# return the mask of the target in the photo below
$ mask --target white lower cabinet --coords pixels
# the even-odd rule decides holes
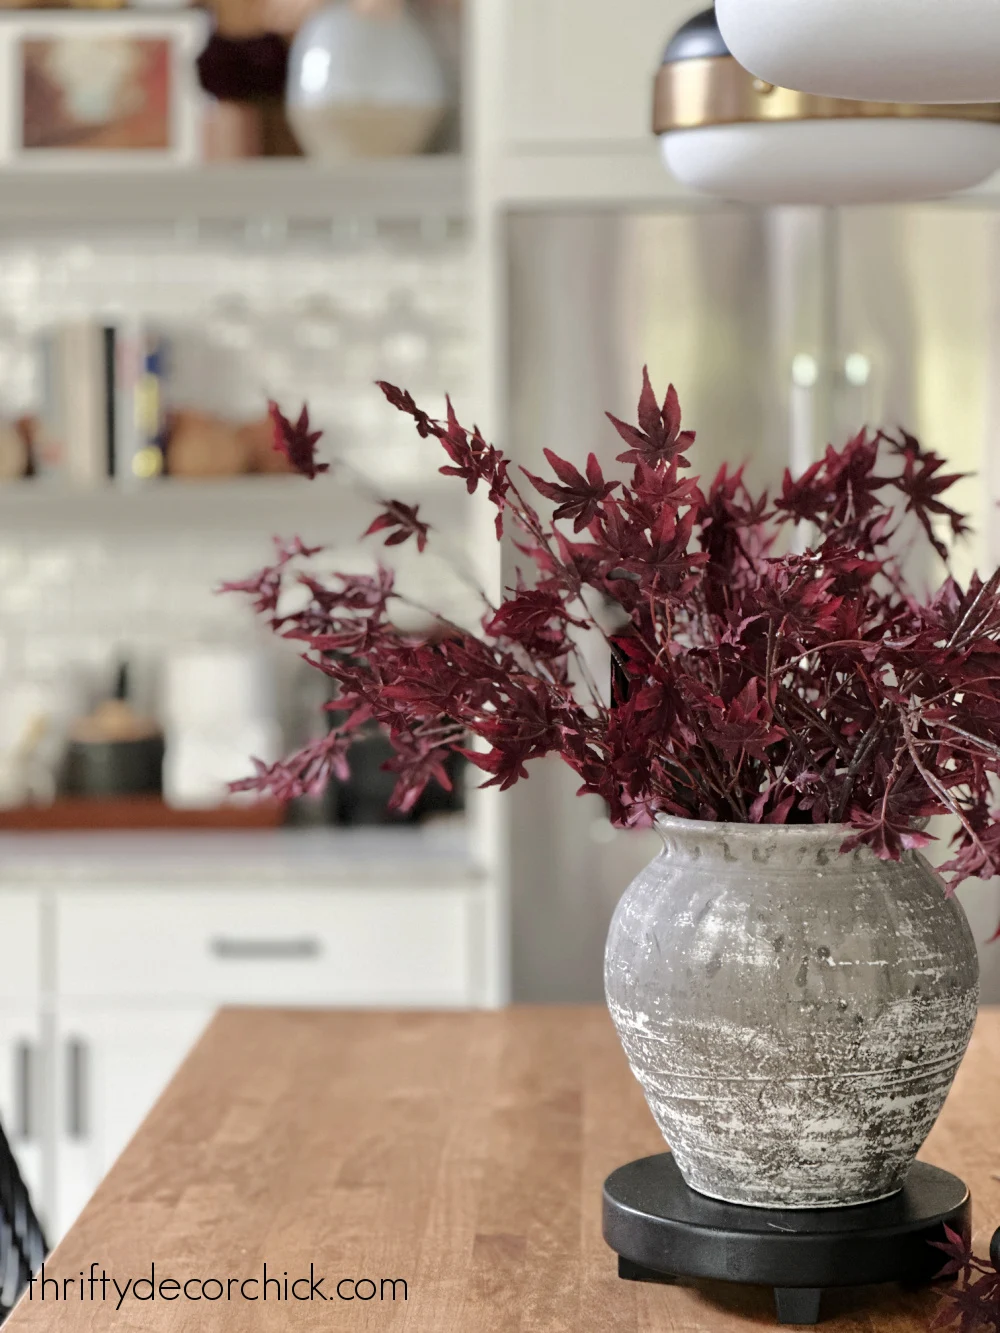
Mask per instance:
[[[191,1005],[166,1009],[126,1007],[89,1008],[67,1004],[57,1011],[54,1027],[53,1089],[55,1102],[54,1149],[55,1198],[50,1229],[55,1237],[64,1234],[147,1114],[213,1014],[211,1005]]]
[[[43,1214],[49,1186],[47,1175],[50,1155],[46,1153],[48,1104],[45,1030],[42,1002],[43,977],[41,965],[43,921],[40,896],[32,887],[9,885],[0,890],[0,945],[3,949],[3,964],[0,968],[0,1121],[36,1205]]]
[[[140,1124],[217,1008],[225,1004],[384,1007],[474,1006],[482,1003],[482,899],[475,884],[408,888],[396,884],[236,887],[189,880],[182,884],[80,882],[71,887],[0,887],[0,933],[11,965],[0,973],[0,1117],[51,1242],[61,1238]]]
[[[471,1003],[473,914],[468,893],[452,888],[415,890],[374,885],[321,891],[286,888],[270,892],[207,887],[147,888],[139,893],[84,887],[58,895],[57,949],[60,992],[76,999],[103,1000],[122,998],[148,1003],[195,999],[223,1004],[410,1005],[444,1006]]]
[[[48,1182],[45,1171],[46,1157],[44,1146],[47,1137],[46,1058],[47,1051],[43,1038],[43,1021],[39,1007],[15,1005],[0,1001],[0,1120],[37,1210],[44,1218]]]

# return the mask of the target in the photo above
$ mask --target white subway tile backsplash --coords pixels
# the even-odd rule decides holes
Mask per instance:
[[[442,460],[438,443],[421,441],[372,384],[376,378],[398,379],[434,411],[443,411],[446,389],[461,404],[471,385],[471,292],[466,239],[459,228],[362,227],[296,230],[282,238],[259,227],[151,229],[122,235],[96,228],[71,243],[54,237],[0,236],[0,417],[36,411],[40,398],[39,333],[73,319],[143,318],[171,333],[174,347],[172,402],[237,418],[257,418],[271,395],[295,411],[307,399],[314,420],[327,431],[326,450],[386,493],[396,481],[434,483]],[[243,599],[213,594],[219,581],[244,577],[271,556],[270,532],[295,533],[294,497],[258,532],[216,528],[204,518],[172,531],[75,523],[70,531],[43,519],[0,533],[0,676],[43,674],[70,668],[101,681],[120,655],[154,663],[179,641],[251,641],[260,633]],[[406,566],[401,578],[417,595],[436,602],[455,577],[432,558]],[[330,564],[367,567],[374,553],[393,560],[393,553],[371,548],[328,556]],[[456,616],[477,614],[461,593],[451,592],[449,606]]]

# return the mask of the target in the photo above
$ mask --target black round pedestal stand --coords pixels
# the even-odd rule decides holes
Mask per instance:
[[[944,1224],[961,1233],[968,1229],[971,1205],[968,1187],[954,1175],[924,1163],[915,1163],[901,1192],[885,1200],[846,1208],[807,1210],[771,1210],[719,1202],[693,1191],[685,1184],[670,1152],[634,1161],[614,1171],[604,1184],[603,1235],[618,1256],[620,1278],[661,1282],[684,1276],[768,1285],[774,1289],[777,1318],[780,1324],[813,1324],[818,1323],[822,1291],[827,1288],[899,1281],[913,1286],[929,1282],[945,1263],[945,1256],[927,1242],[944,1239]]]

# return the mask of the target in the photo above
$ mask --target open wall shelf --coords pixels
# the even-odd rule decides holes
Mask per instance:
[[[377,510],[374,487],[362,490],[350,481],[328,476],[311,483],[294,476],[250,476],[200,481],[168,478],[133,487],[110,483],[85,489],[28,479],[0,484],[0,521],[7,532],[37,528],[99,530],[135,527],[180,531],[203,528],[298,535],[312,541],[359,537]],[[460,532],[469,518],[465,489],[432,481],[426,485],[386,483],[384,497],[420,507],[420,517],[439,531]]]
[[[465,175],[462,158],[454,154],[368,160],[331,167],[306,159],[258,159],[236,164],[214,164],[189,168],[45,171],[41,168],[0,171],[0,225],[25,223],[48,225],[111,222],[123,226],[155,222],[239,221],[269,219],[319,222],[363,216],[379,219],[462,218],[466,211]]]

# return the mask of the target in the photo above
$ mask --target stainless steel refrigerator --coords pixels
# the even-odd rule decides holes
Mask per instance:
[[[1000,556],[1000,402],[1000,221],[992,211],[959,204],[838,210],[717,208],[641,213],[529,213],[509,218],[509,397],[505,445],[518,461],[533,469],[542,464],[543,446],[579,459],[592,450],[609,465],[618,447],[604,410],[628,418],[634,411],[644,363],[661,392],[671,380],[677,386],[686,423],[698,431],[695,455],[702,475],[744,460],[755,483],[774,485],[787,465],[800,470],[829,441],[842,442],[863,424],[906,427],[972,477],[962,484],[961,501],[975,519],[976,536],[952,555],[958,572],[995,567]],[[576,798],[574,775],[555,760],[534,764],[531,780],[510,792],[513,981],[516,1000],[581,1001],[600,997],[603,942],[612,908],[631,877],[659,847],[656,834],[610,831],[598,801]],[[985,943],[1000,919],[1000,882],[973,881],[960,892],[982,952],[983,1000],[1000,1000],[1000,944]],[[913,571],[930,582],[936,572]]]

